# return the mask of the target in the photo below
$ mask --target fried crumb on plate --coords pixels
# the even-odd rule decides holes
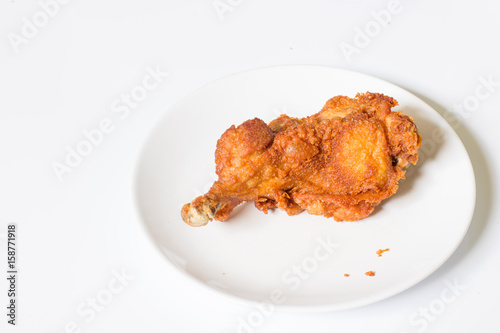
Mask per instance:
[[[349,274],[344,274],[345,277],[349,277],[351,275]]]
[[[367,276],[373,276],[376,274],[372,271],[369,271],[364,274]]]
[[[380,257],[381,257],[383,252],[389,251],[389,248],[385,248],[387,249],[380,249],[376,251],[377,255]]]

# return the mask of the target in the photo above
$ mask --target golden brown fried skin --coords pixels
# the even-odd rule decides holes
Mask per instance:
[[[237,127],[233,125],[218,140],[215,154],[216,172],[219,177],[208,193],[183,207],[182,216],[186,223],[193,226],[205,225],[213,218],[219,221],[227,220],[232,210],[241,202],[252,201],[258,209],[264,212],[277,207],[294,216],[306,210],[311,214],[332,217],[337,221],[355,221],[368,216],[381,201],[397,192],[399,178],[404,178],[405,168],[417,162],[421,138],[412,118],[399,112],[392,112],[391,108],[397,105],[397,101],[390,97],[368,92],[364,94],[357,94],[355,99],[339,96],[330,99],[319,113],[300,119],[282,115],[268,124],[257,118],[246,121]]]

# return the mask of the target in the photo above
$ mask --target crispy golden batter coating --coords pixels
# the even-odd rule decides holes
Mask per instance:
[[[236,127],[232,125],[218,140],[215,154],[216,170],[218,177],[209,192],[183,207],[182,216],[186,223],[193,226],[205,225],[213,218],[219,221],[227,220],[232,210],[242,202],[253,201],[256,207],[264,212],[277,207],[294,216],[306,210],[311,214],[332,217],[338,221],[354,221],[367,217],[380,202],[397,192],[399,178],[404,178],[405,169],[410,163],[415,164],[418,159],[417,151],[422,141],[412,118],[399,112],[392,112],[391,108],[397,105],[397,101],[390,97],[374,93],[356,94],[355,100],[341,95],[330,99],[319,113],[300,119],[282,115],[268,124],[257,118],[248,120]]]

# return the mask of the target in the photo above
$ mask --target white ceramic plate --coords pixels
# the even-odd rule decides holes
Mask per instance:
[[[359,73],[332,68],[311,66],[282,66],[248,71],[220,79],[197,90],[177,103],[157,126],[148,140],[138,165],[136,192],[139,210],[149,234],[169,262],[204,289],[237,301],[274,302],[279,309],[310,311],[346,309],[368,304],[390,297],[414,285],[428,276],[444,263],[456,249],[469,227],[475,204],[475,181],[469,157],[460,140],[448,123],[432,108],[414,95],[388,82]],[[354,97],[356,92],[382,92],[397,99],[401,110],[413,117],[423,138],[419,164],[410,168],[396,195],[384,201],[371,216],[361,221],[337,223],[333,220],[304,213],[291,218],[278,209],[266,215],[249,204],[238,206],[227,223],[214,221],[201,228],[188,227],[181,219],[180,210],[183,204],[206,192],[215,178],[214,152],[217,140],[227,127],[257,116],[267,122],[284,113],[299,117],[317,113],[329,98],[339,94]],[[386,248],[391,250],[378,257],[375,251]],[[375,271],[375,277],[364,276],[366,271]]]

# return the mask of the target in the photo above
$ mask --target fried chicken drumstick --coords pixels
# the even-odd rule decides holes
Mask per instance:
[[[234,208],[242,202],[253,201],[256,207],[264,212],[277,207],[294,216],[306,210],[311,214],[332,217],[337,221],[354,221],[367,217],[382,200],[394,194],[410,163],[416,164],[418,157],[417,151],[422,140],[412,118],[399,112],[392,112],[391,108],[398,104],[395,99],[381,94],[367,92],[363,94],[358,93],[354,99],[343,96],[339,96],[329,99],[321,111],[311,116],[300,119],[282,115],[268,124],[257,118],[245,121],[237,127],[231,126],[218,140],[215,156],[217,180],[206,194],[183,206],[181,213],[183,219],[189,226],[204,226],[211,220],[226,221]]]

